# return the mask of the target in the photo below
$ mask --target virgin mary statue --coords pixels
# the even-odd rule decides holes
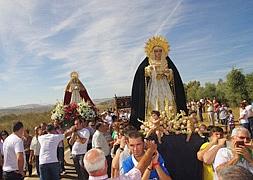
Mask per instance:
[[[184,110],[186,113],[186,102],[184,89],[182,81],[178,71],[176,67],[173,63],[168,56],[169,49],[169,45],[167,41],[164,37],[160,36],[154,36],[148,40],[145,47],[145,51],[147,56],[139,66],[135,75],[133,84],[132,89],[132,95],[131,116],[130,121],[134,126],[138,127],[142,124],[136,119],[144,120],[151,116],[151,112],[154,110],[167,113],[166,114],[179,112],[180,110]]]
[[[87,101],[91,106],[95,106],[88,94],[87,90],[86,89],[82,83],[79,79],[79,77],[78,73],[74,71],[70,75],[71,78],[66,87],[64,97],[64,105],[67,105],[74,102],[77,103],[81,102],[83,99],[86,103]]]

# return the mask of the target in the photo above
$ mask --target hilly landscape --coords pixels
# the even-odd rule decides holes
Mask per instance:
[[[8,132],[12,132],[11,131],[12,122],[19,120],[23,122],[26,128],[30,129],[30,130],[34,128],[35,126],[40,125],[41,122],[45,122],[47,123],[51,122],[51,115],[50,111],[51,111],[54,105],[54,104],[41,105],[39,104],[28,104],[26,105],[21,105],[13,107],[0,108],[0,130],[7,130]],[[110,109],[114,107],[114,102],[113,98],[106,98],[102,99],[97,99],[93,100],[96,105],[96,106],[100,112]]]

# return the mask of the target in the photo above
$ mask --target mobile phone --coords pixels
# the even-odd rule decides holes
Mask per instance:
[[[244,141],[237,141],[236,143],[236,147],[245,146]]]

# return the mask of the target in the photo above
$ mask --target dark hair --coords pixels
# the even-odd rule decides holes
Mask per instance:
[[[18,131],[22,128],[24,127],[22,122],[18,121],[13,123],[13,129],[12,127],[13,132],[17,132]]]
[[[152,114],[150,115],[155,114],[159,117],[160,116],[160,112],[155,110],[154,110],[150,113]]]
[[[218,126],[214,126],[210,131],[210,136],[214,135],[213,134],[213,133],[218,132],[223,133],[223,129],[222,128]]]
[[[1,131],[0,135],[2,136],[7,135],[5,136],[9,136],[9,134],[6,130],[2,130],[4,131]]]
[[[95,129],[97,130],[104,124],[102,122],[98,122],[97,124],[96,122]]]
[[[47,132],[51,132],[51,131],[55,130],[55,129],[54,125],[50,123],[50,124],[47,125],[46,130]]]
[[[112,116],[112,120],[113,122],[117,121],[117,116],[115,115]]]
[[[232,114],[232,110],[228,110],[228,112]]]
[[[240,108],[241,107],[245,108],[247,106],[245,102],[243,100],[240,104]]]
[[[129,131],[128,138],[130,139],[134,139],[141,138],[142,140],[143,141],[144,141],[144,137],[143,134],[138,131],[131,131],[130,133]]]
[[[210,125],[206,128],[208,129],[206,130],[210,132],[213,127],[216,127],[214,125]]]
[[[129,137],[129,134],[133,131],[137,131],[137,130],[134,126],[130,125],[126,126],[123,130],[123,132],[124,136]]]

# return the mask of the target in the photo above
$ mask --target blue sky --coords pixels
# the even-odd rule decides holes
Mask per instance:
[[[188,82],[192,80],[198,80],[203,84],[207,82],[217,82],[220,78],[224,79],[226,75],[233,67],[242,68],[244,73],[249,73],[253,71],[253,1],[249,0],[211,0],[184,0],[180,1],[174,0],[162,0],[158,1],[148,0],[77,0],[73,1],[65,0],[39,0],[13,1],[0,0],[0,84],[1,94],[0,107],[14,106],[24,104],[36,103],[43,104],[51,104],[63,98],[64,89],[69,79],[70,71],[79,71],[80,78],[92,98],[103,98],[124,95],[130,95],[133,77],[139,64],[145,57],[144,48],[147,39],[156,34],[166,36],[171,47],[169,55],[177,67],[184,82]]]

